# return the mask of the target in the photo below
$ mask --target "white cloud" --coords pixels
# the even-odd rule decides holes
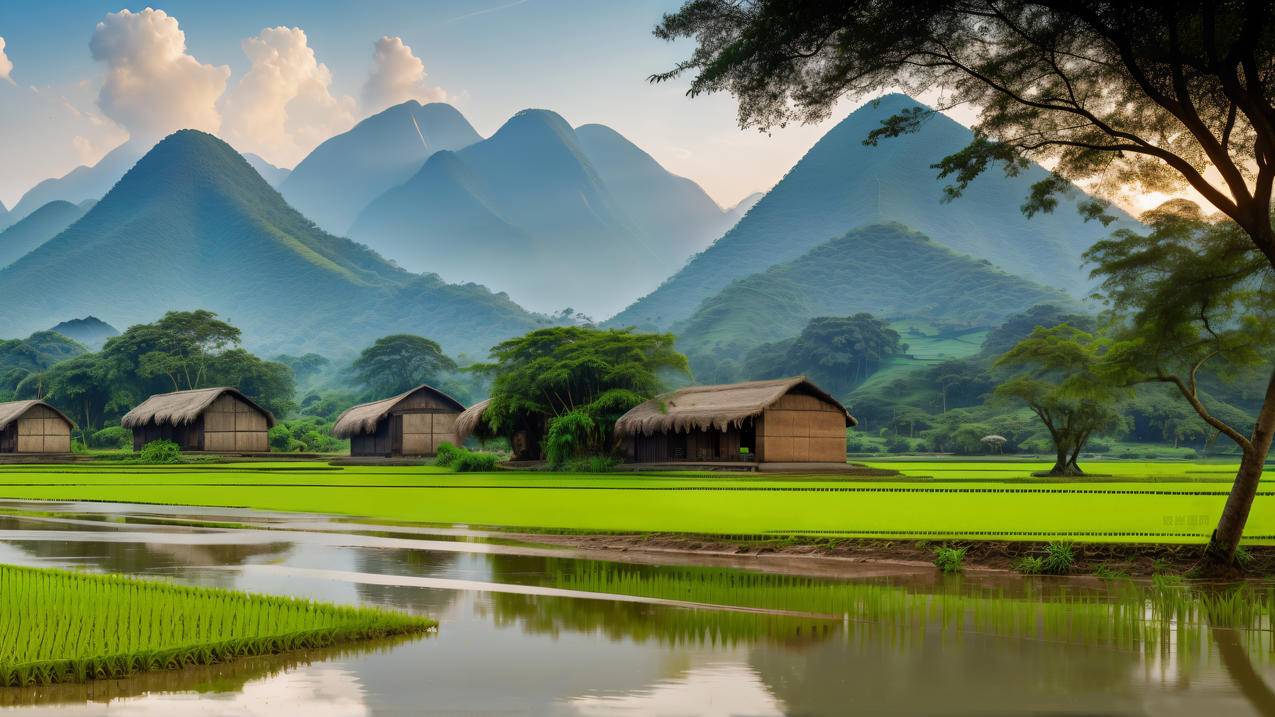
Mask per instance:
[[[147,8],[136,13],[125,10],[108,14],[97,26],[90,42],[91,56],[107,65],[107,73],[98,97],[98,104],[104,114],[127,129],[133,139],[153,140],[179,129],[188,128],[217,132],[221,120],[215,104],[225,89],[230,72],[228,67],[203,64],[187,53],[184,33],[175,18],[160,10]]]
[[[447,101],[447,93],[440,88],[428,84],[424,64],[399,37],[384,36],[375,43],[374,67],[362,91],[363,108],[365,113],[371,114],[396,104],[413,99],[423,102]]]
[[[12,84],[15,83],[11,75],[13,68],[13,64],[7,56],[5,52],[6,43],[4,38],[0,36],[0,79],[6,80]]]
[[[241,151],[256,153],[277,164],[293,166],[320,142],[351,127],[357,118],[356,100],[348,96],[334,97],[330,90],[332,78],[328,67],[318,61],[304,31],[299,28],[276,27],[263,29],[259,35],[243,41],[242,46],[251,63],[250,69],[227,96],[224,103],[224,138]]]

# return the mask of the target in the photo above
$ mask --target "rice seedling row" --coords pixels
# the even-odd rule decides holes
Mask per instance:
[[[426,618],[372,608],[341,606],[292,598],[256,595],[226,590],[202,588],[118,576],[0,565],[0,685],[15,687],[124,677],[144,671],[176,669],[192,665],[206,665],[242,657],[327,646],[343,642],[427,631],[437,624]]]

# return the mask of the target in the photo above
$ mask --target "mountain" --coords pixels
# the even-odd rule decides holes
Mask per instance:
[[[251,153],[243,153],[244,158],[262,177],[271,186],[276,188],[290,175],[291,170],[274,166],[258,155]]]
[[[763,192],[753,192],[740,201],[735,205],[727,209],[725,213],[728,218],[729,227],[733,227],[740,220],[765,196]]]
[[[796,336],[811,318],[822,316],[846,316],[865,311],[885,320],[913,318],[974,327],[997,325],[1008,316],[1044,302],[1070,306],[1078,303],[1059,290],[1039,285],[1000,270],[988,262],[959,254],[898,223],[866,226],[815,247],[799,257],[735,281],[705,301],[686,319],[673,326],[679,349],[691,356],[737,356],[761,344]]]
[[[990,261],[1007,271],[1084,297],[1091,286],[1080,257],[1084,250],[1116,227],[1084,222],[1075,210],[1076,199],[1062,197],[1054,212],[1029,219],[1019,211],[1033,184],[1047,176],[1045,170],[1033,164],[1013,178],[993,169],[974,181],[962,197],[944,203],[943,181],[937,179],[932,164],[969,144],[971,131],[942,114],[932,115],[916,133],[881,141],[877,147],[863,145],[863,140],[882,120],[907,108],[923,106],[903,95],[893,94],[858,109],[824,135],[790,171],[735,227],[649,296],[644,297],[608,322],[613,325],[666,328],[690,315],[704,299],[715,294],[732,281],[795,258],[823,242],[864,224],[897,221],[916,229],[950,250]],[[1133,225],[1132,219],[1122,214],[1120,225]]]
[[[0,313],[0,335],[14,336],[45,326],[51,316],[95,314],[117,326],[150,321],[170,309],[208,308],[241,328],[246,345],[265,353],[314,351],[330,355],[361,349],[379,336],[410,332],[439,340],[448,351],[482,352],[495,341],[525,332],[541,321],[506,298],[477,285],[448,285],[436,276],[414,275],[396,267],[362,245],[323,232],[286,203],[238,153],[212,135],[184,129],[156,145],[96,206],[74,225],[0,273],[0,296],[5,296],[5,311]]]
[[[116,328],[91,315],[84,318],[74,319],[58,323],[49,330],[74,340],[94,350],[100,350],[106,340],[120,334]]]
[[[0,203],[0,230],[7,228],[10,224],[9,211],[1,201]]]
[[[575,131],[558,114],[545,110],[523,110],[506,122],[492,137],[453,153],[435,155],[407,182],[387,192],[366,207],[352,227],[349,235],[410,269],[436,272],[450,280],[474,281],[503,288],[521,303],[543,311],[569,306],[579,311],[605,315],[653,287],[677,265],[677,261],[643,232],[591,162]]]
[[[313,150],[277,188],[290,204],[328,232],[344,235],[359,212],[380,194],[412,177],[430,155],[439,150],[456,150],[479,141],[480,137],[463,115],[452,106],[442,103],[421,104],[413,100],[389,108],[364,120],[348,131],[327,140]]]
[[[40,246],[64,230],[84,215],[87,210],[69,202],[61,200],[55,200],[38,209],[0,233],[0,269],[4,268]]]
[[[643,235],[644,242],[662,257],[667,257],[671,270],[678,268],[693,254],[703,249],[732,226],[738,218],[724,211],[692,180],[672,174],[648,154],[611,128],[597,124],[586,124],[575,129],[575,134],[584,153],[620,207]]]
[[[42,181],[25,194],[11,211],[11,221],[17,221],[53,200],[63,200],[77,204],[87,199],[101,199],[148,149],[133,142],[127,142],[108,152],[96,165],[78,167],[62,177]]]

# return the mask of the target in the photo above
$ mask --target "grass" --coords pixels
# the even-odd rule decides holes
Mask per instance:
[[[423,631],[435,625],[432,620],[384,610],[339,606],[289,598],[261,596],[231,591],[191,587],[115,576],[0,565],[0,685],[16,687],[123,677],[141,672],[213,664],[241,657],[326,646],[336,643]]]
[[[840,480],[824,476],[794,477],[756,474],[662,473],[658,474],[510,472],[459,474],[435,467],[333,467],[320,463],[260,463],[187,466],[0,466],[0,499],[87,500],[230,507],[341,514],[393,522],[459,524],[568,531],[693,533],[752,538],[800,537],[805,538],[865,537],[913,540],[996,539],[1202,543],[1208,536],[1225,499],[1234,465],[1208,462],[1091,462],[1088,469],[1109,477],[1051,481],[1030,476],[1044,464],[1009,461],[897,461],[872,464],[902,470],[902,478]],[[1248,526],[1248,542],[1275,545],[1275,490],[1262,488]]]
[[[942,573],[960,573],[963,569],[963,563],[967,550],[965,547],[959,548],[952,548],[944,546],[935,548],[935,556],[934,563]]]

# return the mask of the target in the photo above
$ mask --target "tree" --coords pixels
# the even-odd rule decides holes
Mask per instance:
[[[996,367],[1017,371],[994,391],[997,398],[1017,400],[1027,405],[1045,425],[1056,448],[1056,463],[1047,474],[1055,476],[1074,476],[1083,474],[1078,464],[1079,455],[1092,435],[1118,427],[1122,419],[1117,407],[1118,390],[1106,382],[1101,366],[1107,347],[1106,341],[1067,324],[1049,328],[1039,328],[997,360]]]
[[[885,360],[903,353],[907,347],[901,343],[899,334],[886,323],[866,312],[846,317],[818,317],[811,319],[795,339],[760,345],[747,355],[745,365],[749,378],[775,378],[788,375],[805,374],[834,393],[843,393],[864,380],[877,370]]]
[[[99,354],[86,354],[57,363],[42,375],[47,400],[65,409],[76,421],[86,435],[101,427],[111,407],[122,403],[118,392],[111,382],[109,367]]]
[[[813,121],[826,117],[842,96],[861,98],[895,86],[917,94],[939,90],[947,107],[968,103],[980,113],[971,144],[935,164],[940,177],[953,179],[945,191],[952,199],[991,166],[1013,175],[1035,159],[1053,167],[1052,175],[1034,185],[1022,208],[1027,214],[1054,209],[1059,194],[1075,191],[1070,181],[1084,181],[1105,195],[1193,190],[1235,226],[1237,249],[1275,269],[1275,227],[1272,223],[1272,194],[1275,183],[1275,73],[1270,73],[1275,45],[1275,15],[1264,2],[980,2],[950,3],[889,0],[867,3],[797,0],[690,0],[654,30],[662,38],[694,37],[698,44],[690,58],[651,78],[656,83],[693,72],[689,95],[728,90],[739,99],[739,124],[763,129],[792,120]],[[1256,489],[1256,469],[1275,429],[1275,369],[1267,373],[1265,399],[1251,435],[1233,435],[1250,443],[1206,555],[1207,566],[1231,566]],[[918,129],[930,113],[914,109],[887,119],[865,141],[871,143]],[[1103,201],[1085,200],[1079,204],[1087,216],[1107,220]]]
[[[662,391],[668,374],[689,375],[687,358],[675,350],[673,335],[575,326],[544,328],[499,344],[491,350],[492,362],[474,367],[492,377],[491,403],[484,414],[484,420],[496,435],[508,435],[519,427],[536,432],[535,439],[542,442],[549,432],[555,437],[555,458],[562,459],[585,453],[611,451],[614,422],[627,410]]]
[[[1242,456],[1239,472],[1210,543],[1210,551],[1218,562],[1229,562],[1242,534],[1275,432],[1275,286],[1275,269],[1252,246],[1245,231],[1233,221],[1205,219],[1194,204],[1175,200],[1142,217],[1151,230],[1145,234],[1126,229],[1095,245],[1089,252],[1113,315],[1115,339],[1107,361],[1116,379],[1129,384],[1155,382],[1173,386],[1203,421],[1239,446]],[[1234,380],[1252,374],[1271,376],[1261,408],[1250,428],[1245,428],[1234,410],[1207,400],[1199,388],[1203,371]]]
[[[400,334],[380,338],[374,344],[363,351],[353,365],[358,380],[378,396],[390,396],[399,394],[423,384],[437,385],[445,372],[455,371],[458,365],[444,353],[440,345],[435,341],[415,335]]]
[[[172,311],[165,314],[159,321],[130,327],[122,334],[108,340],[102,350],[106,356],[120,363],[120,368],[134,371],[143,378],[162,377],[166,379],[169,391],[191,390],[207,386],[210,363],[218,353],[230,347],[237,346],[240,340],[240,329],[216,318],[216,314],[205,309],[189,312]]]

